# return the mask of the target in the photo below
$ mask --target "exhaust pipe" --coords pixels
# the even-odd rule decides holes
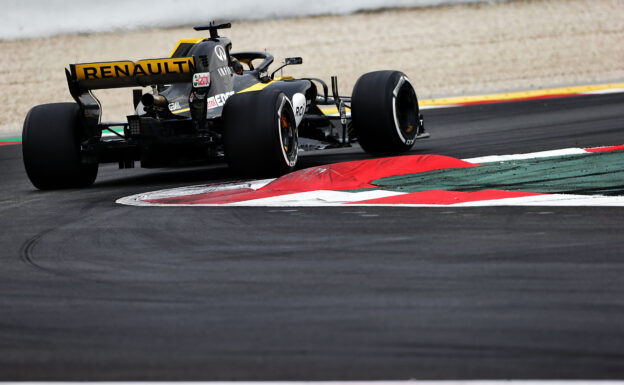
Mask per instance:
[[[154,106],[162,108],[168,108],[169,103],[165,96],[160,95],[156,95],[148,93],[141,95],[141,100],[142,104],[146,107],[150,107]]]

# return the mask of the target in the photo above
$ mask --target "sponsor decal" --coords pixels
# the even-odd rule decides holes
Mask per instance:
[[[115,78],[174,74],[194,72],[195,68],[193,57],[187,58],[177,58],[141,60],[136,62],[128,61],[76,64],[74,67],[77,80],[83,80]]]
[[[211,97],[207,99],[207,105],[209,110],[213,108],[220,107],[222,107],[230,96],[234,95],[235,91],[230,91],[230,92],[218,94]]]
[[[304,116],[306,108],[306,100],[305,96],[301,93],[297,93],[293,95],[292,101],[293,109],[295,116],[296,124],[298,127]]]
[[[217,68],[217,71],[221,76],[226,77],[232,75],[232,71],[230,67],[226,66],[222,67]]]
[[[170,111],[173,111],[181,109],[180,103],[176,101],[176,102],[169,103],[168,107]]]
[[[193,75],[193,79],[192,81],[193,87],[197,88],[208,87],[210,84],[210,73],[208,72],[204,72],[202,73],[196,73]]]
[[[218,45],[217,45],[214,50],[215,53],[218,58],[222,61],[226,61],[226,54],[225,50],[222,46]]]
[[[343,126],[347,124],[347,120],[346,107],[344,103],[344,101],[340,100],[339,107],[339,112],[341,123]]]

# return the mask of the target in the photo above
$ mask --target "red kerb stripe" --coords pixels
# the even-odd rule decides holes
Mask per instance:
[[[462,103],[458,103],[457,105],[465,106],[474,105],[491,104],[509,102],[527,101],[534,100],[547,99],[567,97],[578,96],[582,94],[553,94],[551,95],[545,95],[529,97],[522,97],[510,99],[483,100],[479,101],[470,102]]]
[[[377,187],[371,184],[374,180],[397,175],[413,174],[441,169],[470,167],[474,167],[478,165],[450,157],[435,155],[412,155],[406,156],[385,158],[346,162],[310,168],[293,172],[278,179],[257,190],[247,188],[227,190],[167,198],[146,200],[146,202],[161,204],[224,204],[318,190],[344,190]]]
[[[423,204],[446,205],[468,202],[522,197],[540,195],[546,195],[546,194],[523,192],[516,192],[500,190],[487,190],[472,192],[465,192],[437,190],[424,191],[375,199],[356,202],[351,202],[351,204]]]
[[[600,152],[617,151],[624,150],[624,145],[616,145],[618,146],[599,147],[595,148],[591,148],[585,149],[585,151],[590,152]]]

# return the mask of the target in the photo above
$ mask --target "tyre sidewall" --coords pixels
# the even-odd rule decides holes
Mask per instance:
[[[354,87],[352,99],[352,116],[355,133],[362,148],[369,153],[380,154],[394,154],[408,151],[413,145],[416,134],[416,129],[409,133],[403,133],[397,125],[396,106],[397,101],[393,93],[403,80],[411,87],[409,80],[401,71],[376,71],[364,75],[359,78]],[[416,95],[414,91],[414,107],[418,116],[418,105]]]
[[[87,186],[93,183],[97,175],[98,164],[83,165],[81,160],[80,149],[80,142],[82,138],[79,119],[79,106],[74,103],[52,103],[33,107],[26,116],[24,123],[22,137],[22,151],[25,169],[29,178],[35,187],[44,190]]]
[[[252,92],[237,94],[229,98],[225,105],[223,114],[224,132],[224,147],[228,164],[239,173],[246,175],[260,176],[279,175],[292,171],[296,165],[298,154],[298,145],[294,149],[294,156],[290,157],[286,156],[283,146],[279,123],[280,114],[287,114],[294,124],[294,114],[291,101],[280,90],[270,89],[257,92]],[[296,138],[297,132],[295,127],[294,134]]]

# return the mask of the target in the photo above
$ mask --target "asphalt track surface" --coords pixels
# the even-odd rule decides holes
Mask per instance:
[[[124,380],[298,380],[365,379],[624,378],[624,208],[568,207],[410,208],[367,207],[339,208],[130,207],[113,203],[117,198],[151,190],[232,179],[224,165],[178,170],[118,170],[113,164],[101,167],[98,179],[92,189],[38,192],[28,182],[22,164],[20,145],[0,147],[0,222],[0,379]],[[424,111],[431,139],[417,143],[413,154],[441,154],[461,158],[624,143],[624,93]],[[356,148],[309,154],[301,159],[302,167],[367,157]]]

